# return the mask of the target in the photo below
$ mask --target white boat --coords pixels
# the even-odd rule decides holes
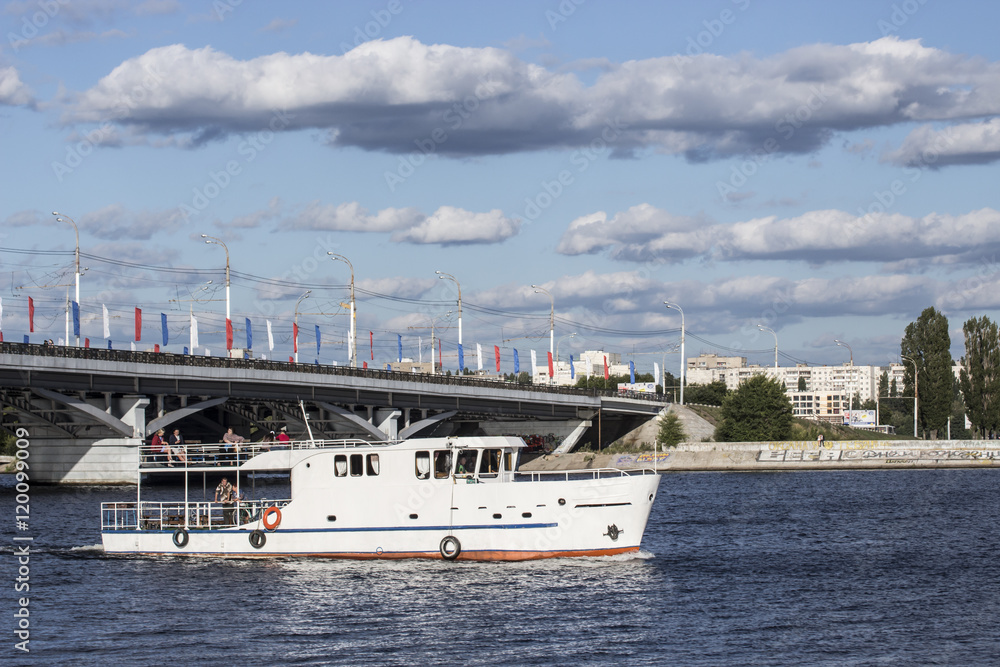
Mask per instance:
[[[102,503],[102,542],[108,554],[156,554],[202,556],[301,556],[347,558],[443,558],[447,560],[517,560],[578,556],[606,556],[638,551],[660,478],[656,471],[604,469],[551,472],[517,471],[523,440],[511,437],[449,437],[374,443],[358,440],[289,442],[281,449],[254,444],[243,446],[237,458],[223,454],[220,445],[185,445],[186,463],[169,468],[146,447],[140,448],[139,482],[136,502]],[[224,474],[245,490],[249,474],[289,471],[290,499],[238,501],[229,505],[191,498],[192,488],[212,490]],[[142,500],[142,476],[184,473],[184,498],[174,503]]]

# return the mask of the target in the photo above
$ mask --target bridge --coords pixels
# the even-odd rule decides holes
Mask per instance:
[[[254,441],[283,426],[294,439],[360,437],[371,441],[449,435],[493,434],[550,437],[557,451],[567,452],[584,442],[604,446],[657,415],[664,405],[660,397],[622,397],[611,391],[520,384],[476,377],[432,375],[273,361],[40,345],[0,342],[0,428],[10,433],[21,427],[29,432],[32,480],[53,483],[135,482],[138,462],[137,447],[159,429],[179,429],[188,442],[218,442],[228,427]]]

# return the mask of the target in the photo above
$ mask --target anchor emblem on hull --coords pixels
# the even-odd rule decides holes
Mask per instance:
[[[616,524],[612,524],[607,527],[607,532],[603,535],[610,537],[612,541],[617,541],[619,535],[625,531],[618,528]]]

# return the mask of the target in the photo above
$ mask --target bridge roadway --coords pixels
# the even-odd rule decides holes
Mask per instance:
[[[657,398],[624,398],[610,391],[527,385],[480,378],[420,374],[252,359],[235,359],[148,352],[0,343],[0,404],[3,408],[2,428],[10,433],[19,426],[32,430],[36,480],[58,482],[135,481],[137,466],[136,446],[160,428],[179,428],[189,441],[217,442],[227,427],[258,440],[261,434],[284,425],[294,437],[358,437],[376,439],[458,434],[511,434],[543,437],[564,452],[585,441],[605,445],[658,414],[665,405]]]

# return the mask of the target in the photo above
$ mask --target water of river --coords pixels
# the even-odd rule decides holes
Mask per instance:
[[[251,560],[105,557],[99,547],[99,502],[134,499],[134,490],[120,487],[31,487],[30,530],[15,532],[13,479],[0,475],[6,518],[0,519],[4,630],[0,664],[244,664],[701,665],[995,665],[1000,663],[1000,500],[998,472],[991,470],[921,470],[755,474],[695,473],[665,475],[639,556],[509,563],[402,561]],[[30,570],[30,655],[15,650],[16,575],[15,534],[33,536]],[[263,487],[256,494],[278,497],[278,489]]]

